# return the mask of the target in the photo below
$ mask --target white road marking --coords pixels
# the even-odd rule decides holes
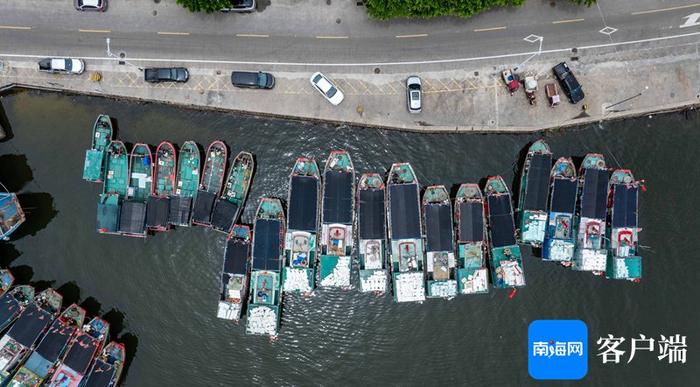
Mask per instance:
[[[503,30],[507,29],[507,26],[500,26],[498,27],[482,28],[472,30],[475,32],[483,32],[490,31]]]
[[[698,22],[698,19],[700,19],[700,13],[694,13],[689,15],[682,18],[687,20],[683,24],[678,27],[680,28],[684,28],[696,26],[700,25],[700,22]]]
[[[269,38],[269,35],[265,34],[244,34],[240,33],[242,34],[236,34],[237,37],[244,37],[261,38]]]
[[[170,35],[187,36],[191,34],[188,32],[160,32],[160,31],[156,33],[159,35]]]
[[[349,36],[316,36],[316,39],[349,39]]]
[[[130,61],[155,62],[170,62],[193,63],[218,64],[281,66],[320,67],[349,67],[392,66],[436,64],[468,62],[486,60],[528,56],[536,53],[536,51],[476,57],[397,62],[320,63],[290,62],[250,61],[216,60],[147,58],[130,58]],[[688,33],[659,37],[601,44],[582,46],[575,47],[580,51],[583,50],[631,45],[698,36],[700,36],[700,32]],[[51,56],[51,54],[36,55],[37,54],[10,54],[0,53],[0,57],[17,58],[45,58]],[[566,52],[570,54],[572,47],[554,49],[542,50],[541,54],[549,54]],[[87,60],[118,61],[120,58],[98,57],[80,57]]]
[[[81,32],[86,33],[111,33],[111,30],[90,29],[89,29],[80,29],[77,31]]]
[[[581,22],[585,20],[586,19],[580,18],[576,18],[578,19],[570,19],[564,20],[552,21],[552,24],[559,24],[570,23]]]
[[[424,34],[415,34],[401,35],[397,35],[394,37],[399,38],[413,38],[422,37],[426,37],[429,35],[426,33],[422,33]]]
[[[666,8],[649,10],[643,11],[632,12],[631,15],[640,15],[654,13],[670,11],[675,10],[691,8],[696,7],[700,7],[700,3],[695,3],[697,4],[692,4],[680,6]]]
[[[2,25],[1,27],[0,25],[0,29],[4,29],[19,30],[31,30],[32,28],[33,27],[25,26],[10,26]]]

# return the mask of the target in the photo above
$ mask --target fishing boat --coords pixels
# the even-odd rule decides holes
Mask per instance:
[[[0,240],[9,240],[10,235],[26,220],[24,212],[15,193],[10,193],[2,183],[0,183]]]
[[[359,263],[360,292],[372,292],[383,294],[388,290],[388,272],[386,268],[386,238],[387,232],[386,227],[386,189],[383,179],[378,173],[362,174],[359,180],[357,198],[358,207]]]
[[[52,387],[77,386],[81,386],[89,370],[94,358],[98,355],[108,339],[109,333],[109,323],[98,317],[94,317],[89,323],[83,326],[82,331],[70,340],[69,344],[64,356],[58,364],[54,373],[47,385]]]
[[[559,262],[565,266],[571,266],[575,249],[574,219],[577,199],[577,187],[578,183],[575,166],[570,158],[561,157],[555,163],[550,173],[551,189],[548,220],[542,252],[542,260]]]
[[[254,171],[254,160],[252,154],[247,152],[240,152],[234,159],[227,178],[221,197],[217,200],[213,210],[211,221],[212,229],[229,234],[243,211]]]
[[[458,260],[457,277],[458,293],[463,294],[469,294],[488,293],[488,269],[486,264],[488,255],[487,222],[483,195],[477,184],[462,184],[459,188],[455,200],[455,219],[457,230],[457,248]]]
[[[200,179],[200,153],[198,145],[193,141],[186,141],[179,150],[175,193],[170,197],[169,224],[176,226],[189,226],[191,222],[191,212],[194,199],[195,201]]]
[[[93,365],[85,383],[85,387],[116,387],[119,382],[126,358],[125,348],[122,344],[112,341],[106,346]]]
[[[214,204],[222,189],[228,155],[228,151],[226,146],[221,140],[215,140],[209,146],[207,152],[203,170],[199,187],[194,204],[192,219],[192,223],[198,225],[206,227],[211,227],[211,217]]]
[[[4,331],[9,326],[17,319],[21,312],[25,309],[27,305],[33,301],[35,294],[35,289],[29,285],[20,285],[13,288],[0,297],[0,332]]]
[[[319,222],[318,209],[320,185],[320,173],[314,159],[302,157],[297,159],[290,177],[290,185],[288,197],[288,220],[285,238],[285,266],[283,274],[283,289],[286,293],[295,291],[308,293],[314,289],[315,283],[315,268],[317,256],[317,233]]]
[[[394,298],[395,302],[420,302],[425,300],[424,248],[423,243],[423,228],[420,208],[419,183],[412,167],[409,163],[394,163],[390,169],[387,182],[388,189],[387,202],[387,214],[389,238],[391,244],[390,257]]]
[[[0,386],[8,383],[14,373],[24,362],[34,349],[35,345],[59,313],[62,305],[62,295],[50,288],[39,293],[34,299],[22,312],[16,322],[0,340]]]
[[[273,337],[278,334],[280,322],[281,302],[281,274],[284,250],[285,220],[284,213],[281,202],[277,199],[262,198],[256,213],[253,233],[251,288],[248,303],[246,325],[246,333],[257,335],[267,335]]]
[[[106,164],[106,177],[103,188],[103,192],[99,197],[97,212],[97,229],[99,233],[106,234],[114,234],[119,235],[120,216],[122,203],[126,200],[129,184],[129,162],[127,150],[123,142],[116,140],[111,142],[107,147]]]
[[[355,170],[349,153],[344,150],[336,150],[331,152],[324,169],[321,222],[321,253],[319,263],[319,286],[350,288],[351,265],[352,261],[351,257],[354,241],[354,214]]]
[[[123,203],[121,208],[119,228],[121,234],[125,236],[145,238],[147,234],[146,223],[146,217],[147,201],[152,192],[153,174],[152,154],[148,145],[141,143],[137,143],[132,150],[130,158],[130,164],[129,183],[126,200]]]
[[[0,269],[0,298],[11,288],[14,283],[15,279],[13,275],[9,270],[5,269]]]
[[[545,141],[540,139],[536,141],[529,147],[521,173],[517,214],[520,242],[536,247],[540,247],[544,240],[547,221],[547,209],[550,180],[550,175],[552,164],[552,153]]]
[[[91,149],[87,150],[85,156],[83,174],[83,179],[90,182],[102,182],[104,178],[106,167],[107,148],[112,139],[113,133],[113,129],[110,117],[101,113],[97,118],[93,126],[92,135],[92,140]]]
[[[452,206],[450,198],[446,188],[442,185],[427,187],[423,195],[422,202],[423,221],[426,229],[426,260],[427,284],[427,296],[433,298],[451,298],[457,295],[457,283],[455,275],[456,263],[455,257]]]
[[[50,376],[53,371],[54,364],[58,361],[65,351],[69,342],[80,330],[84,322],[86,311],[76,304],[72,304],[54,321],[49,329],[23,365],[10,381],[9,386],[15,387],[26,386],[39,386]]]
[[[249,264],[251,253],[251,247],[252,237],[250,227],[241,225],[235,225],[228,236],[225,249],[223,267],[221,275],[221,291],[217,314],[218,318],[237,321],[241,319],[241,314],[248,290]]]
[[[510,191],[501,176],[491,176],[487,180],[484,191],[487,203],[487,216],[489,224],[489,239],[491,244],[490,259],[490,264],[493,286],[497,288],[504,288],[525,286],[525,279],[520,248],[517,243],[515,235],[515,228]]]
[[[605,271],[607,262],[606,235],[606,225],[609,176],[604,157],[600,154],[587,154],[584,158],[579,173],[579,183],[578,187],[579,197],[575,221],[577,226],[576,237],[576,244],[572,269],[579,271],[589,271],[601,276]]]
[[[174,145],[167,141],[163,141],[158,146],[156,150],[153,177],[152,192],[147,202],[147,213],[146,224],[148,229],[161,232],[169,230],[169,219],[170,197],[175,194],[176,187],[177,154]]]
[[[610,179],[610,202],[609,212],[610,226],[609,231],[610,249],[607,262],[606,275],[607,279],[624,279],[639,283],[642,277],[642,258],[638,255],[639,250],[638,234],[640,230],[638,220],[638,206],[639,192],[642,182],[635,179],[631,171],[624,169],[617,169],[612,172]]]

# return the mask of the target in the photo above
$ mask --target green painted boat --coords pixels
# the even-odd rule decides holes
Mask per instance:
[[[431,298],[440,298],[451,299],[457,295],[455,247],[454,226],[452,210],[452,205],[448,191],[444,185],[434,185],[426,188],[422,198],[422,213],[426,236],[426,260],[425,269],[427,277],[426,288],[427,296]]]
[[[90,182],[102,182],[104,178],[106,167],[107,148],[112,139],[113,133],[113,129],[110,117],[106,115],[99,115],[94,123],[92,133],[92,142],[91,149],[87,150],[85,156],[83,174],[83,179]]]
[[[295,292],[310,293],[315,287],[315,274],[318,244],[317,235],[319,223],[319,216],[318,212],[320,185],[320,174],[316,162],[313,158],[299,157],[295,163],[290,178],[288,198],[288,206],[287,231],[285,237],[285,266],[283,274],[283,283],[282,287],[285,292]]]
[[[421,302],[425,300],[425,261],[423,225],[419,192],[420,188],[417,177],[410,163],[394,163],[390,169],[387,181],[388,192],[387,199],[387,212],[389,239],[391,244],[390,257],[395,302]]]
[[[639,190],[644,190],[643,181],[636,180],[630,170],[622,169],[617,169],[612,172],[610,179],[610,198],[608,214],[610,224],[608,235],[610,242],[610,250],[608,254],[607,265],[605,274],[608,279],[623,279],[635,282],[641,281],[642,275],[642,258],[639,254],[639,237],[638,210]]]
[[[488,293],[488,270],[486,262],[488,255],[488,243],[486,213],[483,196],[478,184],[461,184],[455,197],[455,220],[457,227],[457,252],[459,265],[457,269],[458,290],[459,294],[471,294]]]
[[[147,201],[152,191],[153,173],[152,154],[148,145],[143,143],[139,143],[134,146],[131,153],[130,162],[129,185],[127,195],[127,200],[122,204],[120,215],[119,229],[122,235],[134,237],[140,237],[145,238],[147,234],[146,225]]]
[[[206,227],[211,227],[211,217],[215,203],[221,192],[225,175],[228,152],[226,145],[221,140],[215,140],[209,146],[207,151],[200,183],[193,209],[192,218],[192,223],[198,225]]]
[[[254,159],[252,154],[247,152],[240,152],[234,159],[224,186],[223,193],[216,203],[212,215],[212,229],[229,234],[233,226],[238,220],[244,208],[250,185],[252,180],[254,169]]]
[[[129,171],[129,163],[128,154],[125,145],[120,141],[116,140],[111,142],[107,147],[106,166],[106,178],[104,182],[103,191],[98,200],[97,215],[97,231],[102,234],[111,234],[120,235],[119,229],[121,206],[122,202],[126,199],[129,181],[128,177]]]
[[[159,145],[156,150],[154,170],[153,187],[153,195],[160,197],[168,197],[175,194],[176,188],[177,153],[173,144],[167,141],[163,141]]]
[[[175,192],[170,198],[169,223],[176,226],[189,226],[191,223],[191,216],[192,206],[197,194],[200,179],[201,157],[198,145],[193,141],[186,141],[179,150]]]
[[[493,285],[497,288],[525,287],[525,279],[520,248],[517,243],[515,235],[515,228],[510,191],[501,176],[493,176],[488,178],[484,191],[487,201],[487,214],[489,225],[491,247],[490,264]]]
[[[282,298],[281,293],[281,274],[284,250],[284,241],[282,237],[285,233],[285,220],[283,207],[279,199],[263,198],[258,207],[254,224],[251,266],[252,266],[246,324],[246,334],[277,336],[279,330]]]
[[[550,176],[552,164],[552,151],[543,139],[535,141],[529,148],[521,172],[518,206],[516,211],[518,220],[519,240],[522,244],[526,244],[536,247],[540,247],[544,241],[547,222],[548,208],[548,198],[550,183]]]
[[[323,176],[323,185],[321,224],[321,239],[320,243],[321,253],[319,261],[319,286],[349,288],[351,284],[352,253],[354,245],[355,184],[355,170],[349,153],[344,150],[334,150],[330,154],[325,166]]]

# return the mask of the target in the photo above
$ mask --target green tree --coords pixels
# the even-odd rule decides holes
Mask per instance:
[[[176,2],[180,5],[193,12],[205,12],[209,13],[221,10],[222,8],[231,7],[231,0],[177,0]]]
[[[447,16],[470,17],[478,13],[494,7],[517,6],[522,4],[525,0],[364,0],[369,16],[379,19],[387,19],[401,17],[413,17],[428,18],[442,16]],[[576,3],[590,6],[596,2],[596,0],[570,0]]]

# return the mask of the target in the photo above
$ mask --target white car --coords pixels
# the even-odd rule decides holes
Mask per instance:
[[[343,93],[326,77],[320,72],[316,72],[311,76],[310,81],[313,86],[332,104],[337,106],[343,101],[344,97]]]
[[[410,113],[420,113],[422,109],[422,94],[421,81],[418,76],[409,76],[406,82],[407,96],[407,106]]]
[[[40,71],[55,73],[78,74],[83,74],[85,67],[84,63],[81,59],[61,58],[47,58],[42,60],[38,63]]]

